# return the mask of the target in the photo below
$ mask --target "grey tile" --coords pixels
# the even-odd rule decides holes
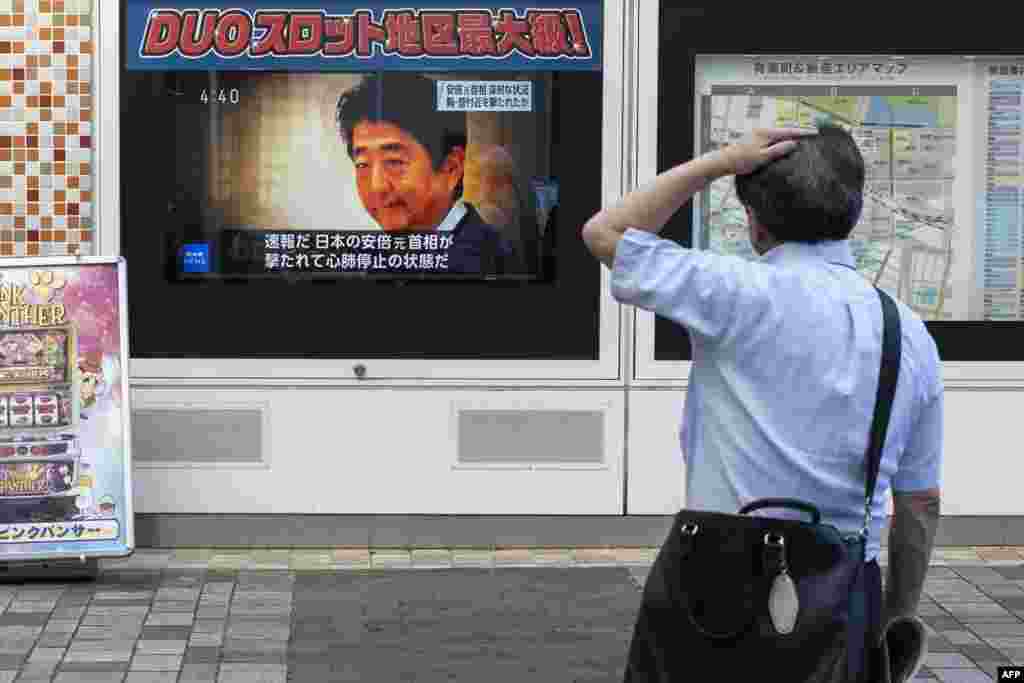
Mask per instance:
[[[999,650],[1011,658],[1019,658],[1024,659],[1024,641],[1018,638],[1014,639],[1010,639],[994,637],[990,637],[985,639],[986,644]]]
[[[946,669],[939,668],[931,670],[941,683],[991,683],[992,679],[982,671],[976,668],[970,669]]]
[[[11,626],[41,626],[45,624],[49,618],[49,613],[23,613],[9,614],[0,614],[0,628]]]
[[[26,660],[26,656],[19,654],[0,654],[0,670],[11,670],[18,669]]]
[[[132,660],[130,666],[130,671],[178,671],[182,663],[182,657],[178,655],[158,655],[136,654]]]
[[[1008,615],[978,615],[960,618],[965,627],[974,624],[1004,624],[1015,625],[1021,623],[1021,619],[1013,613]]]
[[[928,625],[937,631],[958,630],[963,629],[963,623],[953,617],[947,616],[925,616],[921,619]]]
[[[180,656],[183,655],[187,644],[187,640],[139,640],[136,649],[137,654],[172,655]]]
[[[972,622],[969,627],[971,631],[981,635],[1024,636],[1024,623],[1006,623],[988,624]]]
[[[85,605],[80,607],[71,607],[61,608],[59,607],[51,613],[51,620],[57,620],[72,619],[77,620],[86,613],[87,608]]]
[[[227,659],[247,661],[252,657],[260,658],[265,655],[268,659],[273,655],[282,655],[287,652],[289,644],[284,641],[248,641],[244,642],[232,641],[227,641],[221,646],[222,658]]]
[[[979,636],[967,631],[941,631],[937,633],[962,650],[964,645],[978,645],[982,642]]]
[[[127,662],[70,662],[66,661],[59,665],[59,671],[64,672],[105,674],[104,673],[123,673],[127,671],[128,667]]]
[[[993,680],[996,680],[997,672],[999,667],[1009,665],[1005,662],[1001,660],[999,661],[994,661],[990,662],[982,661],[977,662],[978,668]]]
[[[980,587],[983,592],[995,599],[1011,597],[1024,597],[1024,590],[1016,583],[1006,583],[1004,584],[987,584]]]
[[[50,648],[37,646],[31,653],[28,660],[31,663],[59,662],[63,657],[65,652],[65,648]]]
[[[923,617],[949,617],[948,612],[938,605],[930,601],[926,602],[922,599],[917,611],[919,616]]]
[[[643,566],[644,567],[634,566],[629,568],[629,573],[638,588],[643,589],[646,583],[647,577],[650,571],[649,567]]]
[[[1016,566],[1010,566],[994,567],[993,570],[1004,578],[1011,580],[1024,580],[1024,563]]]
[[[94,641],[127,640],[137,638],[142,629],[141,625],[129,623],[127,624],[118,624],[107,627],[95,626],[80,626],[74,634],[75,641]]]
[[[58,672],[52,683],[123,683],[125,674],[121,672]]]
[[[187,626],[193,623],[193,615],[190,613],[174,613],[150,614],[144,626]]]
[[[965,579],[975,584],[996,583],[1005,583],[1010,580],[995,569],[988,567],[955,567],[954,570]]]
[[[218,619],[213,619],[211,620],[196,620],[192,628],[192,633],[220,633],[224,631],[227,625],[226,620]]]
[[[223,663],[220,668],[218,683],[285,683],[287,672],[287,665],[245,664]]]
[[[178,683],[216,683],[217,679],[218,667],[216,663],[183,664]]]
[[[51,634],[45,633],[40,636],[36,642],[36,646],[50,648],[56,647],[63,648],[67,646],[72,641],[72,634],[70,633],[63,634],[57,633]]]
[[[183,661],[186,664],[216,664],[220,658],[220,647],[213,647],[191,646],[185,650]]]
[[[954,653],[959,651],[959,648],[944,637],[936,635],[933,635],[928,637],[928,651],[932,653]]]
[[[224,642],[224,638],[222,634],[209,634],[193,633],[189,641],[189,647],[215,647],[219,648]]]
[[[996,616],[1018,621],[1015,616],[1004,608],[994,603],[987,604],[967,603],[956,605],[944,605],[952,616],[964,620],[976,620],[975,617],[989,617]]]
[[[1010,610],[1020,610],[1024,609],[1024,594],[1017,596],[999,596],[995,598],[998,603]]]
[[[118,644],[118,641],[106,642],[96,641],[83,643],[73,642],[65,655],[64,663],[102,663],[107,662],[112,663],[117,662],[121,663],[130,661],[134,644],[130,643],[126,645]],[[102,647],[93,647],[98,644]]]
[[[36,639],[31,637],[16,639],[4,639],[0,640],[0,655],[26,655],[35,645]]]
[[[290,633],[290,621],[269,621],[265,620],[255,621],[240,619],[232,619],[227,628],[225,634],[229,638],[256,638],[266,640],[288,640]]]
[[[130,671],[124,680],[124,683],[176,683],[178,679],[178,671],[167,672],[163,671],[159,672],[143,671]]]
[[[160,626],[143,626],[139,639],[148,640],[187,640],[191,632],[191,628],[187,626],[170,626],[166,627]]]
[[[932,565],[929,568],[926,574],[926,579],[953,579],[960,578],[960,576],[953,567],[948,567]]]
[[[45,625],[43,632],[44,634],[55,633],[72,633],[78,628],[79,624],[78,620],[52,619]]]
[[[142,619],[149,611],[149,606],[106,606],[91,604],[87,609],[84,619],[93,619],[98,621],[105,619]]]
[[[225,619],[229,614],[229,608],[206,608],[200,607],[196,612],[196,619]]]
[[[220,660],[222,664],[250,663],[255,664],[280,665],[286,664],[288,659],[287,648],[282,646],[275,652],[265,650],[240,650],[225,648],[221,651]]]
[[[1010,662],[1015,665],[1024,665],[1024,647],[1000,647],[999,649],[1003,655],[1010,659]]]
[[[960,652],[967,657],[968,657],[976,663],[987,661],[994,661],[1009,662],[1008,658],[998,650],[986,644],[966,644],[960,646]]]
[[[8,626],[0,629],[0,641],[8,639],[18,639],[28,637],[33,637],[38,636],[43,630],[43,626]]]

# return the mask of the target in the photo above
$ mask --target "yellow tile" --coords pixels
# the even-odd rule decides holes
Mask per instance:
[[[383,550],[379,551],[371,551],[370,555],[371,565],[374,567],[408,567],[411,563],[411,554],[409,551],[395,550]]]
[[[536,548],[531,550],[534,562],[538,564],[564,564],[572,562],[572,552],[567,548]]]
[[[452,566],[452,554],[450,550],[446,549],[414,549],[411,553],[412,566],[427,567],[448,567]]]
[[[495,550],[465,549],[456,549],[452,551],[453,565],[458,566],[489,566],[494,562],[495,554]]]
[[[607,548],[577,548],[572,551],[573,555],[574,561],[578,563],[610,563],[615,561],[615,556],[611,549]]]
[[[653,562],[656,557],[659,550],[658,548],[615,548],[610,551],[618,562]]]
[[[171,560],[173,562],[187,562],[208,561],[214,554],[214,550],[210,548],[180,548],[174,550]]]
[[[332,554],[325,552],[294,551],[290,554],[289,563],[290,568],[296,570],[320,570],[329,568],[332,563]]]
[[[286,549],[257,549],[250,552],[248,556],[252,562],[261,563],[288,563],[291,552]]]
[[[216,554],[210,558],[208,564],[211,569],[240,569],[249,559],[247,554],[237,553],[231,553],[229,554]]]

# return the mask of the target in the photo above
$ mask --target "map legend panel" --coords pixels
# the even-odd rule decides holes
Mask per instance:
[[[1022,284],[1022,252],[1021,247],[1022,215],[1021,124],[1023,81],[1020,76],[1000,75],[998,67],[993,67],[989,77],[988,103],[984,241],[982,250],[984,314],[986,320],[1020,320],[1024,301],[1024,288]]]

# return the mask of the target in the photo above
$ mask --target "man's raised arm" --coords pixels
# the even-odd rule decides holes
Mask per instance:
[[[659,233],[671,217],[695,194],[713,180],[726,175],[743,175],[792,151],[796,144],[793,138],[816,134],[816,130],[793,128],[759,129],[743,140],[706,154],[663,172],[647,185],[632,192],[615,205],[601,211],[591,218],[583,228],[582,237],[590,252],[605,265],[612,268],[619,239],[629,228]]]

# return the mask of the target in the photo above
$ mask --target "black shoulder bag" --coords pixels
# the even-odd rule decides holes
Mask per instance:
[[[878,388],[867,453],[864,526],[859,533],[844,534],[831,525],[820,523],[820,511],[808,502],[787,498],[762,498],[746,505],[736,514],[680,510],[648,576],[633,634],[624,680],[628,683],[671,683],[719,680],[769,680],[784,683],[851,683],[871,680],[879,646],[868,632],[867,599],[863,580],[873,497],[899,373],[901,350],[900,322],[896,304],[879,289],[884,317],[883,349]],[[794,508],[811,514],[811,522],[746,515],[759,508]]]

